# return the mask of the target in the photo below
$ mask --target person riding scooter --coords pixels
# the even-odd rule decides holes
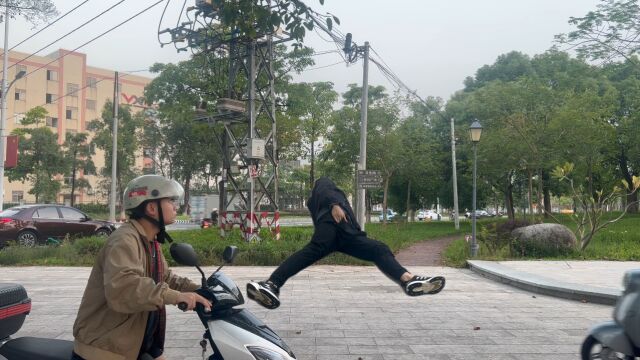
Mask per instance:
[[[122,359],[133,360],[145,357],[163,359],[166,317],[165,306],[186,303],[186,308],[192,310],[198,302],[208,311],[211,307],[211,302],[193,291],[201,286],[188,279],[174,275],[168,267],[160,247],[166,240],[173,241],[166,232],[165,225],[175,222],[177,205],[184,192],[182,187],[175,181],[156,175],[145,175],[132,179],[123,193],[123,205],[129,216],[129,220],[110,235],[97,257],[84,293],[73,329],[74,341],[74,359]]]
[[[640,356],[640,312],[637,310],[640,309],[640,269],[627,271],[624,276],[623,281],[624,290],[622,294],[618,299],[613,314],[614,320],[598,324],[590,329],[589,334],[583,343],[581,350],[581,358],[585,360],[600,359],[633,359]]]

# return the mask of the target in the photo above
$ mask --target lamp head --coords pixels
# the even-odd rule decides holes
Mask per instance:
[[[26,75],[26,71],[24,70],[22,70],[17,73],[16,74],[15,79],[19,79],[25,76]]]
[[[480,141],[480,139],[482,131],[482,127],[478,120],[476,118],[469,128],[470,135],[471,139],[472,142],[476,143]]]

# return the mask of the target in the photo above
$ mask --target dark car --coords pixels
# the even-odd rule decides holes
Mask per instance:
[[[108,236],[115,228],[114,224],[106,221],[93,220],[78,209],[61,205],[45,204],[38,204],[34,205],[26,205],[13,207],[0,212],[0,247],[4,246],[8,240],[15,240],[22,246],[33,246],[45,243],[48,238],[61,239],[68,235],[72,237],[93,236]]]

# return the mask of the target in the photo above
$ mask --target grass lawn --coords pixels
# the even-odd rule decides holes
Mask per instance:
[[[276,240],[267,230],[261,234],[263,241],[255,243],[248,243],[243,240],[237,230],[226,238],[221,238],[217,229],[201,229],[169,232],[175,242],[186,242],[192,244],[199,255],[203,265],[217,265],[221,263],[221,253],[225,246],[230,245],[238,246],[240,251],[234,263],[238,265],[278,265],[291,254],[300,249],[309,241],[313,232],[313,227],[281,227],[281,240]],[[92,237],[65,241],[59,246],[45,246],[33,248],[24,248],[16,246],[10,246],[0,251],[0,266],[52,265],[69,266],[92,266],[95,255],[100,251],[105,239]],[[368,236],[385,242],[394,252],[417,242],[457,234],[462,235],[462,231],[456,231],[452,222],[429,222],[425,223],[391,223],[385,226],[381,224],[367,224]],[[323,264],[341,264],[358,265],[367,263],[342,254],[334,254],[320,261]],[[167,259],[172,262],[169,252],[169,244],[164,244],[163,250]],[[462,229],[467,232],[469,225],[462,223]]]
[[[585,250],[573,249],[567,253],[544,257],[545,260],[604,260],[627,261],[640,261],[640,214],[627,214],[624,218],[610,225],[597,233]],[[450,266],[455,266],[464,267],[469,254],[469,245],[461,238],[450,245],[444,254],[446,263]],[[519,260],[540,259],[536,257],[521,256],[510,254],[508,248],[503,248],[495,254],[489,254],[487,247],[480,242],[479,260]],[[574,230],[575,226],[569,216],[562,216],[557,219],[563,224]],[[478,221],[480,226],[494,220]],[[608,219],[614,217],[615,213],[607,215]],[[550,219],[546,222],[556,222]]]

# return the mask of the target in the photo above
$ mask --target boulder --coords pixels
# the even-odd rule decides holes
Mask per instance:
[[[513,240],[513,249],[522,255],[537,256],[552,256],[567,252],[575,247],[577,243],[577,239],[572,231],[564,225],[551,223],[543,223],[526,226],[514,229],[511,233]]]

